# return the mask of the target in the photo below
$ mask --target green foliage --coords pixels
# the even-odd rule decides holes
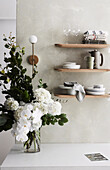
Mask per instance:
[[[10,83],[10,87],[8,90],[5,85],[5,89],[1,92],[4,94],[6,94],[6,98],[8,97],[12,97],[19,102],[22,101],[26,103],[27,103],[31,102],[34,98],[32,82],[32,79],[36,76],[34,75],[31,79],[27,74],[26,76],[26,72],[27,70],[23,68],[22,63],[22,59],[25,53],[25,47],[21,48],[20,47],[15,45],[15,37],[12,37],[10,33],[10,35],[8,38],[4,35],[4,39],[2,39],[6,42],[5,47],[10,50],[9,51],[10,57],[7,57],[5,52],[4,54],[4,60],[7,65],[0,72],[0,85],[2,85]]]
[[[0,111],[2,111],[2,114],[0,114],[0,132],[4,130],[6,131],[12,128],[12,126],[14,122],[13,112],[8,110],[1,104],[0,105]]]
[[[2,39],[6,42],[5,47],[5,48],[9,49],[9,54],[10,56],[8,58],[6,53],[4,53],[4,61],[6,64],[7,65],[3,68],[1,68],[0,74],[0,86],[3,86],[2,93],[5,94],[5,98],[12,97],[19,102],[22,101],[26,103],[30,103],[34,98],[32,82],[32,80],[35,76],[34,75],[31,79],[27,74],[26,76],[26,72],[27,70],[23,68],[22,63],[22,59],[25,53],[25,47],[21,48],[18,46],[16,46],[15,37],[12,37],[10,32],[10,36],[7,38],[4,34],[4,39]],[[12,124],[14,123],[13,111],[8,110],[7,111],[3,105],[0,105],[0,112],[1,110],[0,119],[0,131],[4,130],[8,130],[12,128]],[[9,86],[11,87],[7,88],[7,84],[11,85]],[[1,67],[1,64],[0,66]]]
[[[42,82],[42,78],[41,80],[40,78],[38,88],[45,88],[46,89],[48,87],[47,84]]]
[[[18,46],[16,46],[15,37],[12,37],[10,33],[10,36],[7,38],[4,34],[4,39],[2,39],[6,42],[5,47],[10,50],[9,51],[10,58],[9,56],[8,58],[6,53],[4,53],[4,61],[6,64],[7,65],[3,68],[1,68],[0,74],[0,86],[3,86],[2,93],[5,94],[6,99],[10,97],[15,99],[16,100],[20,103],[21,101],[25,103],[29,103],[35,100],[34,96],[32,82],[33,79],[37,73],[36,68],[36,64],[34,67],[34,72],[32,76],[32,78],[27,75],[26,74],[27,69],[22,67],[22,59],[25,53],[25,47],[21,48]],[[9,110],[6,109],[4,105],[0,104],[0,113],[1,111],[0,118],[0,132],[4,130],[6,131],[7,130],[11,129],[13,124],[15,120],[13,115],[14,113],[13,111]],[[45,114],[47,115],[42,116],[42,126],[51,124],[53,125],[57,123],[61,126],[62,126],[69,121],[68,120],[66,117],[66,114],[56,115],[54,116],[50,114]],[[47,84],[42,82],[42,78],[41,80],[40,78],[38,88],[47,88]],[[9,84],[8,86],[6,85]]]
[[[45,114],[47,115],[42,116],[42,124],[43,126],[53,124],[51,125],[55,125],[55,123],[57,123],[61,126],[63,126],[65,122],[66,124],[68,121],[67,117],[66,119],[66,114],[56,115],[54,116],[50,114]]]

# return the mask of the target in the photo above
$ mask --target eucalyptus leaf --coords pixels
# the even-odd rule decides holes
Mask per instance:
[[[6,125],[4,124],[8,121],[7,120],[4,116],[3,118],[1,114],[0,117],[0,126]]]

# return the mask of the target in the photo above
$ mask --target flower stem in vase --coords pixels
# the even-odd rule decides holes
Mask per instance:
[[[33,131],[34,132],[29,132],[28,135],[28,139],[24,144],[24,152],[34,153],[39,152],[40,152],[40,143],[39,145],[40,141],[39,139],[40,139],[38,135],[39,135],[39,132]]]

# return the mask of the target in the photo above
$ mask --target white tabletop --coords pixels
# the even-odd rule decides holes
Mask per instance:
[[[48,170],[110,170],[110,148],[110,144],[41,144],[41,152],[37,153],[23,153],[23,151],[20,151],[20,145],[15,145],[15,146],[10,152],[7,156],[3,163],[1,167],[1,170]],[[100,153],[102,154],[109,159],[109,160],[105,161],[101,161],[93,162],[86,158],[84,154],[88,154],[89,153]]]

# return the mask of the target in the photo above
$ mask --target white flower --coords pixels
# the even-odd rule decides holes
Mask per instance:
[[[24,109],[26,110],[21,111],[21,118],[28,119],[31,117],[31,111],[28,109]]]
[[[21,113],[23,110],[23,106],[19,106],[19,108],[15,111],[14,116],[15,120],[18,121],[21,117]]]
[[[32,127],[33,130],[38,131],[39,129],[40,127],[41,129],[42,124],[42,120],[41,120],[38,122],[33,124]]]
[[[35,131],[39,129],[42,125],[42,121],[41,118],[43,115],[43,114],[37,107],[36,110],[33,111],[31,119],[31,125],[30,130],[31,132],[35,130]]]
[[[16,110],[14,116],[16,121],[17,120],[18,121],[21,117],[27,119],[29,119],[31,116],[31,110],[33,110],[33,108],[32,104],[27,104],[24,106],[18,106],[20,107]]]
[[[43,114],[37,107],[36,110],[33,111],[32,115],[33,121],[32,119],[33,124],[34,124],[40,121],[42,116],[43,116]]]
[[[18,109],[19,105],[19,103],[15,100],[12,98],[8,98],[5,102],[4,104],[7,110],[11,110],[14,111]]]
[[[11,132],[13,136],[15,136],[17,141],[19,141],[24,142],[28,140],[28,139],[27,135],[30,129],[28,128],[30,128],[28,124],[24,123],[23,125],[23,121],[21,124],[21,120],[19,124],[19,122],[13,124],[13,128]]]
[[[29,111],[33,110],[33,105],[31,104],[27,104],[23,107],[25,108],[31,110]]]
[[[33,111],[35,111],[37,107],[42,113],[43,113],[43,115],[48,113],[48,105],[44,103],[38,102],[40,103],[37,102],[33,104]]]
[[[21,117],[18,123],[18,126],[17,127],[19,132],[23,132],[27,134],[29,132],[31,125],[31,121],[29,120],[23,119]]]
[[[61,113],[61,109],[62,107],[60,103],[58,102],[52,102],[54,103],[49,103],[48,108],[48,113],[54,115],[60,115]]]
[[[49,101],[50,99],[51,101],[51,95],[49,91],[43,88],[38,88],[40,89],[36,89],[34,93],[35,96],[37,101],[40,102],[48,103]]]
[[[28,140],[28,136],[24,133],[20,133],[20,134],[16,136],[16,140],[18,141],[25,142]]]

